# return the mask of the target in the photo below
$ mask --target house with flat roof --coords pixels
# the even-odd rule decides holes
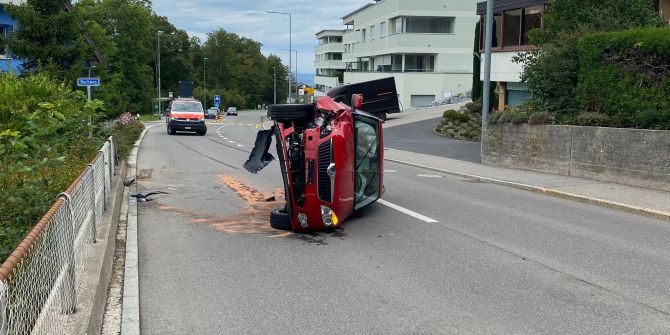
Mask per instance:
[[[322,30],[316,34],[319,44],[315,48],[315,68],[316,72],[314,82],[317,90],[324,93],[342,84],[345,66],[342,60],[342,55],[344,51],[343,36],[346,30]]]
[[[420,0],[414,1],[392,0],[383,0],[365,5],[341,18],[346,28],[342,36],[343,51],[342,58],[344,65],[343,84],[354,83],[394,76],[400,101],[404,108],[426,106],[450,96],[470,91],[472,82],[472,49],[475,25],[477,21],[475,2],[468,0]]]
[[[6,4],[13,4],[18,5],[23,4],[26,0],[0,0],[0,36],[7,37],[10,35],[16,25],[16,21],[11,18],[5,11],[4,8]],[[4,45],[0,45],[0,72],[10,72],[8,71],[16,72],[22,63],[20,59],[15,58],[11,53]]]

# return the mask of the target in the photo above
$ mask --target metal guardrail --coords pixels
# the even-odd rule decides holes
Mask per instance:
[[[96,233],[111,193],[111,186],[116,164],[114,139],[110,136],[93,160],[65,192],[60,194],[53,205],[20,244],[0,267],[0,335],[19,334],[65,334],[68,321],[77,308],[77,293],[82,287],[82,275],[89,265],[96,241]]]

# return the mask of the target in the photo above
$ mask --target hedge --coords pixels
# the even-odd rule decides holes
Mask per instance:
[[[670,28],[642,28],[619,32],[586,34],[578,41],[579,63],[579,79],[577,89],[577,99],[583,111],[605,115],[613,127],[625,127],[670,129]]]

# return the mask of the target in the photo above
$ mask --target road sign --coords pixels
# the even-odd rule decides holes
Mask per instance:
[[[77,86],[100,86],[100,78],[92,77],[85,77],[81,78],[78,78],[77,84],[79,85]]]
[[[221,100],[220,97],[220,95],[215,95],[214,98],[214,104],[216,108],[219,108]]]

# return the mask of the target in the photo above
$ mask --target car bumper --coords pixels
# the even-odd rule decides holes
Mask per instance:
[[[191,121],[171,121],[168,123],[168,127],[176,131],[202,131],[207,129],[207,127],[204,121],[193,122]]]

